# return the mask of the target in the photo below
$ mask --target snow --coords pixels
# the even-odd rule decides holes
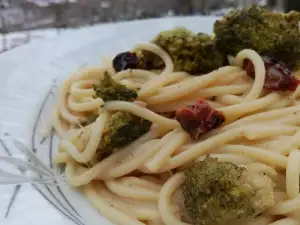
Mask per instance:
[[[47,29],[43,29],[30,31],[14,32],[6,34],[5,37],[2,35],[0,35],[0,53],[4,51],[6,45],[6,50],[9,49],[14,48],[27,43],[36,41],[44,39],[48,39],[52,38],[69,31],[73,30],[75,29],[70,29],[62,30],[60,33],[57,29],[51,28]]]
[[[54,3],[58,4],[61,3],[66,2],[66,0],[27,0],[25,1],[30,2],[38,5],[42,7],[48,6],[49,4]],[[76,2],[76,0],[70,0],[67,2],[71,3]]]

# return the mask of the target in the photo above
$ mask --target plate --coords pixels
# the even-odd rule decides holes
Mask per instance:
[[[100,65],[102,56],[113,56],[120,52],[133,48],[137,43],[149,40],[160,31],[177,26],[185,26],[197,32],[211,33],[215,17],[188,17],[186,18],[170,18],[128,22],[85,28],[61,39],[59,45],[52,45],[52,49],[48,48],[47,51],[58,51],[59,47],[66,48],[63,54],[51,54],[41,60],[37,55],[33,55],[22,65],[18,71],[6,77],[6,82],[1,91],[0,102],[0,156],[12,155],[16,157],[24,157],[22,151],[26,148],[35,154],[42,163],[57,173],[64,173],[52,163],[57,149],[58,139],[51,127],[51,117],[55,103],[57,90],[60,83],[73,72],[83,67]],[[110,225],[112,224],[100,215],[80,193],[66,185],[57,187],[38,184],[14,185],[0,186],[0,224],[11,225],[39,225],[42,220],[43,225],[67,225],[71,224],[82,225]],[[17,168],[1,162],[0,169],[17,173],[22,172],[22,167]],[[16,144],[17,140],[25,145]]]

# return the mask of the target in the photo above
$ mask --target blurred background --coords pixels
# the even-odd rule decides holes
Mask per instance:
[[[248,7],[254,4],[258,4],[263,5],[277,11],[281,11],[300,10],[300,0],[263,0],[265,1],[257,0],[0,0],[0,53],[30,42],[32,40],[50,37],[58,35],[69,29],[78,29],[84,26],[92,26],[96,24],[112,22],[125,21],[150,18],[154,18],[176,16],[209,15],[220,16],[237,7]]]

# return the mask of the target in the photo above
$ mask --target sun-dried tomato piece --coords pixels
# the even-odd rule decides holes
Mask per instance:
[[[285,64],[275,59],[270,57],[265,56],[261,58],[263,59],[266,71],[266,76],[264,86],[267,89],[274,91],[295,91],[300,82],[296,78],[296,77],[292,75],[291,71],[287,68]],[[255,76],[255,69],[253,63],[249,60],[245,60],[245,69],[247,72],[248,76],[252,77],[253,79]]]
[[[133,69],[137,68],[137,67],[139,63],[139,59],[136,53],[129,52],[125,52],[118,54],[113,60],[113,66],[117,73],[123,70],[129,69]]]
[[[158,113],[158,114],[167,118],[174,118],[176,114],[176,112],[174,111],[169,111],[171,112],[166,112]]]
[[[213,108],[207,103],[203,100],[198,100],[194,105],[190,105],[176,111],[176,117],[177,121],[181,124],[181,126],[185,131],[189,133],[192,139],[198,139],[201,135],[210,131],[216,128],[222,124],[225,120],[223,113]]]

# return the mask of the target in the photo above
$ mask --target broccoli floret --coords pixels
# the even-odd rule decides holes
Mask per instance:
[[[240,167],[232,163],[224,162],[220,162],[216,159],[210,157],[206,157],[205,161],[201,161],[185,171],[186,180],[183,185],[184,202],[188,215],[195,225],[220,225],[241,223],[249,221],[268,207],[274,204],[273,183],[269,177],[260,173],[250,171],[243,167]],[[264,194],[268,198],[262,198]]]
[[[124,85],[121,84],[116,81],[106,72],[104,73],[104,77],[101,81],[100,84],[94,84],[93,86],[94,92],[95,90],[96,96],[94,97],[99,97],[106,101],[118,100],[123,101],[134,101],[137,97],[137,92],[128,88]]]
[[[149,51],[143,50],[141,51],[136,51],[136,53],[140,60],[138,66],[139,69],[152,70],[160,70],[164,68],[164,63],[160,57],[159,57],[155,54]]]
[[[104,154],[106,155],[111,153],[114,151],[127,145],[147,132],[148,132],[151,126],[151,122],[142,118],[126,112],[115,112],[110,118],[104,130],[103,136],[99,146],[98,151],[100,155]]]
[[[152,124],[152,122],[142,118],[126,112],[117,111],[112,114],[105,125],[101,140],[98,146],[97,151],[95,156],[91,162],[92,164],[107,157],[114,152],[119,150],[132,142],[141,136],[149,131]],[[82,152],[84,151],[90,139],[92,132],[92,124],[88,124],[74,136],[70,141]]]
[[[175,29],[164,31],[157,35],[152,41],[152,42],[156,44],[165,50],[171,57],[174,62],[175,71],[183,71],[188,72],[192,74],[201,74],[209,72],[222,66],[226,64],[226,57],[220,53],[216,47],[215,41],[211,36],[201,33],[196,34],[189,30],[185,28],[175,28]],[[143,52],[142,61],[149,67],[154,69],[161,68],[163,65],[162,61],[158,57],[151,53]]]
[[[214,28],[218,49],[224,54],[235,55],[240,51],[244,49],[252,49],[258,52],[259,54],[273,57],[287,64],[287,66],[292,70],[300,59],[300,28],[299,30],[300,13],[296,12],[291,12],[286,14],[271,12],[263,8],[257,6],[253,6],[248,9],[235,10],[230,13],[220,20],[216,21]]]
[[[92,124],[94,122],[95,122],[99,115],[95,113],[88,115],[86,119],[87,120],[84,120],[81,124],[82,126],[86,126]]]

